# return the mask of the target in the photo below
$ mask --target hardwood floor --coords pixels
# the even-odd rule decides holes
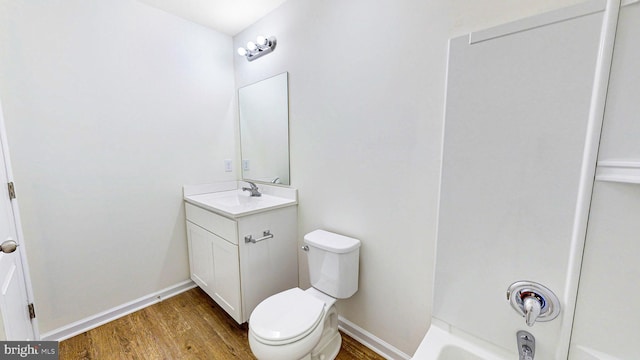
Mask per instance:
[[[114,359],[169,359],[213,359],[217,360],[236,359],[255,359],[250,350],[247,336],[248,328],[247,324],[239,325],[199,288],[198,287],[64,341],[60,342],[60,360],[68,360],[93,359],[97,360]],[[343,340],[342,347],[337,359],[344,360],[355,359],[370,360],[383,358],[346,335],[342,334]]]

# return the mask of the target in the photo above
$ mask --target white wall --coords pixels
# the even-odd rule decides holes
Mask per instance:
[[[103,1],[25,1],[1,0],[0,5],[0,94],[3,104],[35,294],[40,330],[44,333],[188,279],[188,262],[181,185],[235,179],[236,173],[223,173],[223,158],[236,159],[235,103],[231,38],[216,32],[131,0]]]
[[[339,310],[344,317],[407,354],[412,354],[428,328],[431,315],[432,285],[445,80],[447,42],[450,37],[578,2],[574,0],[556,1],[403,1],[384,0],[373,3],[364,0],[342,1],[297,0],[288,2],[266,17],[234,37],[234,47],[242,46],[260,34],[277,37],[278,45],[273,53],[250,63],[238,56],[235,60],[236,86],[241,87],[285,70],[290,74],[291,185],[299,190],[299,237],[318,227],[362,239],[360,289],[353,298],[339,302]],[[309,286],[305,257],[300,255],[301,287]]]
[[[37,302],[41,331],[45,332],[188,278],[180,188],[183,184],[235,179],[235,173],[222,173],[222,158],[236,159],[235,114],[231,41],[227,37],[130,0],[104,1],[59,0],[37,1],[0,0],[0,97],[3,102]],[[362,238],[361,289],[352,299],[340,302],[340,310],[345,317],[411,355],[429,326],[431,297],[447,41],[452,36],[570,4],[580,0],[450,1],[378,1],[292,0],[233,39],[235,49],[260,33],[279,37],[275,52],[250,64],[235,55],[236,88],[284,71],[290,71],[290,99],[292,186],[300,189],[299,235],[320,227]],[[308,285],[305,262],[301,262],[302,285]]]

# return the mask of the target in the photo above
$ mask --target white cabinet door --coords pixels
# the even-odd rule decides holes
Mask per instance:
[[[297,237],[297,207],[288,207],[241,218],[238,222],[238,230],[241,235],[240,251],[243,312],[245,317],[245,321],[249,319],[251,313],[258,304],[270,296],[282,291],[298,286]],[[270,230],[274,237],[269,239],[255,243],[244,243],[244,236],[251,235],[255,238],[260,238],[265,230]]]
[[[214,291],[212,295],[213,299],[238,322],[242,324],[241,313],[240,280],[238,246],[231,243],[211,233],[212,238],[213,254],[214,284]]]
[[[190,222],[187,222],[187,232],[190,262],[190,276],[192,280],[206,292],[210,295],[213,293],[214,278],[213,267],[213,243],[212,238],[214,235],[202,228]]]
[[[242,324],[241,310],[240,280],[238,246],[214,234],[191,222],[187,222],[187,230],[189,250],[191,279],[210,296],[228,313],[238,322]]]

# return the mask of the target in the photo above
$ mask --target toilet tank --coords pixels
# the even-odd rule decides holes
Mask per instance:
[[[335,298],[342,299],[349,298],[358,290],[359,256],[360,241],[356,239],[322,230],[316,230],[305,235],[304,240],[305,244],[309,247],[308,253],[308,261],[311,286]]]

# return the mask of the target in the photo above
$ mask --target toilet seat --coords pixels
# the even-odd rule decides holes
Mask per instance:
[[[286,345],[297,341],[307,336],[317,328],[324,316],[325,303],[319,299],[298,288],[293,288],[274,295],[261,302],[254,310],[250,316],[249,327],[256,340],[267,345]]]

